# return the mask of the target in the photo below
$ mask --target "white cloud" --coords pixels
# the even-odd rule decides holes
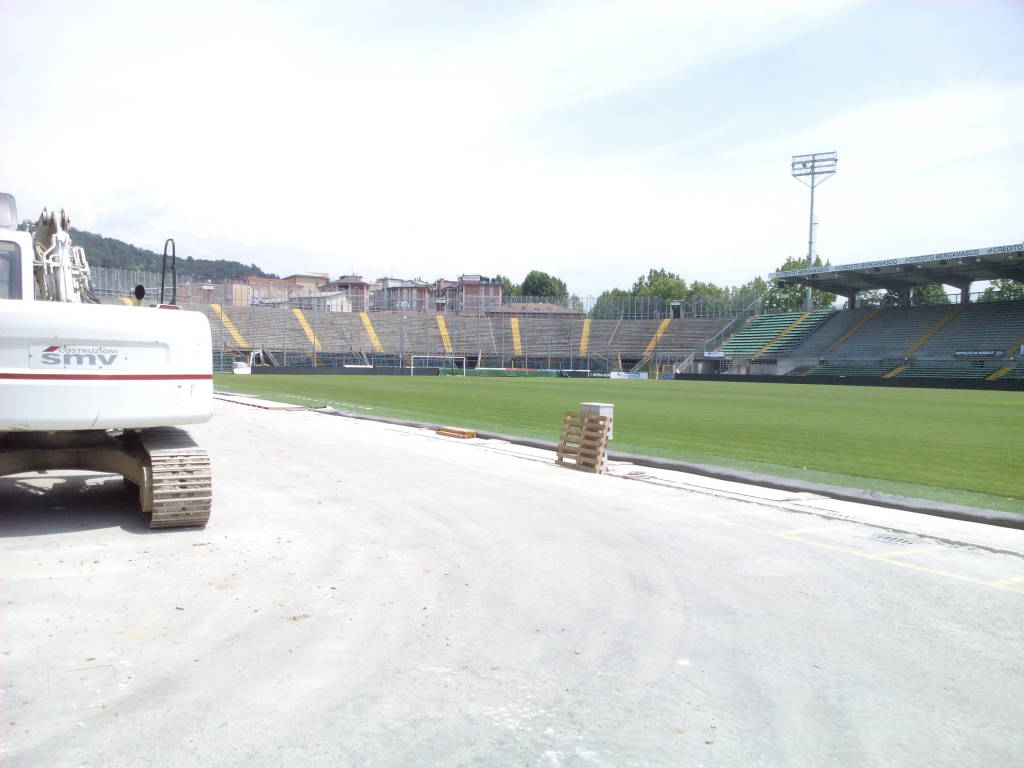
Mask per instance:
[[[521,126],[535,115],[699,72],[714,89],[713,64],[783,44],[847,13],[852,3],[787,2],[767,4],[752,1],[723,3],[561,3],[516,10],[484,23],[422,32],[407,17],[360,3],[279,5],[69,4],[56,14],[50,6],[20,5],[0,38],[0,66],[14,109],[0,123],[0,139],[11,151],[0,169],[0,185],[20,196],[23,216],[44,204],[69,207],[78,225],[156,248],[172,234],[184,254],[230,257],[282,273],[304,269],[434,277],[475,271],[520,277],[531,268],[548,269],[583,294],[626,285],[649,266],[665,266],[693,279],[740,282],[803,250],[807,190],[787,177],[790,153],[839,149],[840,175],[822,190],[822,253],[855,256],[856,245],[919,248],[884,225],[877,236],[863,222],[905,217],[907,229],[952,238],[955,225],[910,206],[954,185],[960,195],[980,195],[977,176],[956,163],[989,169],[993,155],[1013,149],[1012,125],[1020,125],[1020,88],[982,83],[899,101],[855,106],[810,128],[733,148],[720,146],[725,127],[714,123],[677,143],[629,155],[550,157]],[[973,212],[997,231],[1007,217],[998,203]],[[662,162],[669,152],[681,157],[712,153],[690,168]],[[997,197],[1006,185],[988,172],[986,182]],[[37,50],[40,25],[47,25],[47,51]]]

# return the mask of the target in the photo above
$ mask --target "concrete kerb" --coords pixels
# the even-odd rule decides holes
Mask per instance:
[[[678,471],[734,482],[799,493],[810,493],[841,500],[897,509],[944,518],[1024,530],[1024,515],[940,502],[868,490],[798,480],[760,473],[615,451],[607,451],[608,459],[659,469]],[[350,418],[432,430],[440,429],[444,425],[347,412],[325,406],[308,409],[316,412]],[[559,447],[555,442],[477,430],[478,438],[501,440],[512,444],[553,451]]]

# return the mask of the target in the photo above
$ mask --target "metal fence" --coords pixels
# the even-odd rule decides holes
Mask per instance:
[[[93,266],[90,270],[90,283],[94,294],[101,297],[131,297],[139,284],[143,286],[147,296],[154,299],[159,298],[161,287],[161,273],[157,272]],[[198,303],[218,303],[229,306],[233,304],[233,284],[194,284],[189,277],[178,274],[177,282],[178,292],[177,300],[179,304]],[[166,299],[170,301],[172,280],[169,272],[166,277]],[[199,285],[203,286],[204,300],[198,300],[191,292],[198,289]]]
[[[159,294],[161,282],[161,274],[156,272],[112,268],[93,266],[90,271],[90,282],[94,293],[99,296],[131,296],[137,285],[143,285],[148,295]]]
[[[414,313],[503,314],[574,314],[597,318],[645,319],[730,317],[745,314],[758,296],[748,291],[719,294],[696,294],[680,300],[666,300],[656,296],[630,296],[566,297],[505,295],[474,300],[465,306],[449,306],[432,298],[413,301],[386,296],[376,298],[371,304],[370,311],[401,311]],[[158,296],[162,276],[156,272],[93,266],[91,270],[91,287],[96,295],[126,297],[131,295],[137,285],[143,285],[148,296]],[[194,295],[199,284],[193,283],[188,275],[179,275],[178,303],[218,303],[229,307],[235,303],[234,297],[244,295],[244,291],[235,291],[242,283],[202,284],[204,300],[200,302]],[[249,302],[257,305],[271,303],[279,306],[309,308],[314,301],[304,295],[297,295],[278,301],[257,297]],[[960,303],[960,293],[935,296],[915,296],[912,301],[913,306],[940,303]],[[1008,300],[1016,296],[997,292],[972,292],[969,297],[970,302]],[[857,306],[895,306],[895,296],[876,300],[860,295]]]
[[[430,299],[414,301],[400,299],[374,300],[369,311],[393,311],[474,315],[548,314],[582,315],[595,318],[652,319],[677,318],[709,318],[731,316],[743,313],[755,298],[753,294],[744,292],[721,295],[697,294],[675,302],[655,296],[631,296],[565,297],[508,295],[480,300],[462,307],[445,305]],[[100,296],[130,297],[137,285],[144,285],[148,296],[159,296],[161,273],[103,267],[92,267],[91,280],[94,293]],[[235,297],[245,293],[234,289],[237,284],[229,282],[220,284],[205,284],[204,303],[216,302],[225,306],[233,306]],[[193,294],[193,284],[188,276],[179,275],[178,301],[183,304],[201,303]],[[278,306],[309,308],[311,303],[307,297],[297,295],[290,298],[272,302]],[[265,298],[253,298],[252,304],[272,303]]]
[[[502,296],[497,312],[513,314],[520,308],[533,314],[544,313],[546,309],[551,313],[576,313],[595,318],[613,319],[620,318],[627,319],[706,318],[733,316],[744,311],[756,297],[752,292],[737,292],[724,294],[696,294],[680,300],[667,300],[657,296],[610,296],[586,297]]]

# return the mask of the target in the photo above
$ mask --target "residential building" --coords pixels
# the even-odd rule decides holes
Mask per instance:
[[[377,311],[427,311],[433,309],[433,299],[429,284],[420,280],[409,280],[385,277],[379,279],[371,286],[370,297],[370,309]]]
[[[221,283],[217,284],[209,282],[205,283],[178,285],[176,302],[181,305],[190,304],[231,304],[232,294],[230,285]],[[159,298],[159,295],[150,298]]]
[[[500,281],[495,278],[486,277],[476,274],[460,275],[457,282],[439,280],[435,292],[436,299],[448,311],[470,314],[486,314],[500,307],[502,302],[502,291]]]
[[[298,295],[306,295],[320,292],[325,284],[329,282],[329,275],[326,273],[302,273],[300,274],[295,274],[285,277],[284,280],[291,283],[296,286]]]
[[[285,301],[275,302],[274,306],[301,309],[305,311],[322,312],[353,312],[352,306],[349,296],[346,292],[316,292],[296,295]]]
[[[351,306],[351,311],[360,312],[369,310],[370,306],[369,294],[371,286],[361,276],[351,275],[346,275],[325,284],[320,287],[321,292],[339,292],[347,295]]]

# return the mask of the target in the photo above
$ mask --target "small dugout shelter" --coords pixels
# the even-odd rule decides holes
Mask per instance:
[[[880,289],[885,289],[895,294],[901,306],[909,306],[913,288],[926,285],[951,285],[959,289],[961,304],[969,304],[971,284],[978,280],[1007,279],[1024,282],[1024,243],[1014,244],[833,266],[829,265],[774,273],[768,276],[790,284],[797,284],[847,297],[851,310],[857,306],[856,297],[859,292]]]

